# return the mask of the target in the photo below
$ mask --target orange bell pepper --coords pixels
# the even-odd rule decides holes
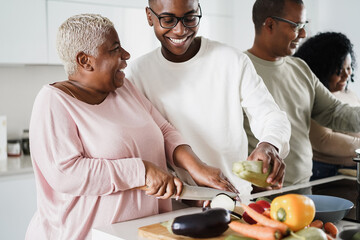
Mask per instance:
[[[286,224],[291,230],[296,231],[302,229],[310,224],[313,220],[315,216],[315,206],[313,200],[303,195],[297,194],[286,194],[281,196],[277,197],[271,202],[270,213],[271,218],[282,222]]]

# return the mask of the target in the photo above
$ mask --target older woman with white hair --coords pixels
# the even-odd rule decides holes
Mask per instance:
[[[60,26],[57,39],[57,48],[69,80],[46,85],[41,89],[35,100],[30,125],[30,146],[37,187],[38,208],[28,227],[26,239],[89,239],[92,227],[148,216],[171,210],[170,196],[175,195],[179,196],[183,186],[180,180],[167,172],[166,163],[187,170],[197,184],[232,191],[233,187],[224,177],[219,169],[208,166],[199,160],[179,134],[159,113],[143,95],[126,79],[123,71],[130,56],[122,47],[116,31],[111,21],[99,15],[91,14],[84,14],[71,17]]]

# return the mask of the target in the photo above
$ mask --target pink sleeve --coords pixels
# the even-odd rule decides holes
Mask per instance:
[[[355,150],[360,147],[360,138],[346,134],[347,133],[336,132],[331,129],[322,126],[313,120],[311,120],[311,126],[309,135],[313,149],[326,155],[331,155],[337,157],[347,157],[351,158],[351,157],[355,156]],[[338,164],[337,162],[333,164]]]
[[[30,139],[31,155],[34,165],[35,171],[40,171],[42,181],[46,181],[55,191],[79,196],[84,195],[92,196],[107,195],[119,191],[125,190],[145,185],[145,168],[141,159],[135,158],[114,159],[114,160],[98,158],[88,158],[84,157],[84,150],[78,135],[78,129],[68,112],[61,103],[51,96],[51,92],[42,91],[35,100],[30,125]]]

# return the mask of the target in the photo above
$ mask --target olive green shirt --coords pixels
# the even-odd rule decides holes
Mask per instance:
[[[299,58],[288,56],[276,61],[266,61],[257,57],[246,51],[245,53],[249,56],[254,65],[257,72],[261,77],[275,101],[279,105],[280,109],[286,112],[291,125],[290,153],[284,160],[286,164],[286,168],[284,185],[286,186],[309,181],[312,174],[312,147],[309,138],[309,131],[312,118],[320,124],[326,127],[339,131],[360,132],[360,107],[351,107],[347,104],[343,104],[332,95],[322,84],[304,61]],[[258,142],[251,132],[248,120],[245,116],[244,126],[249,139],[249,153],[253,150]]]

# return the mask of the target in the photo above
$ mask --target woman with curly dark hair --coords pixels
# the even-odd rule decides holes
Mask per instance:
[[[336,98],[349,105],[360,106],[360,99],[355,93],[348,89],[349,81],[354,82],[355,54],[354,56],[353,45],[350,41],[344,34],[335,32],[324,32],[313,36],[303,43],[294,56],[299,57],[305,61],[320,80]],[[336,132],[330,129],[321,126],[312,119],[310,131],[310,138],[313,149],[313,175],[311,180],[336,175],[339,168],[345,168],[354,167],[355,165],[351,158],[355,156],[355,149],[360,148],[360,133],[348,133]]]

